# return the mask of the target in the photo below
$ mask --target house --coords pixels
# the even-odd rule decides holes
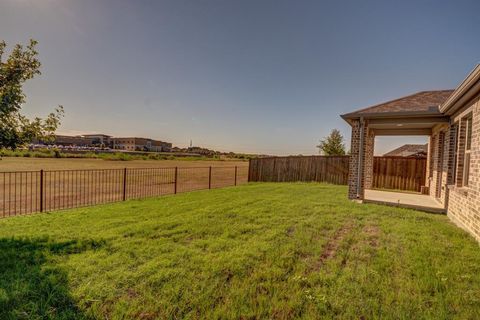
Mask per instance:
[[[370,189],[372,184],[374,141],[375,136],[388,135],[406,136],[411,135],[424,135],[429,137],[427,165],[427,185],[430,197],[442,206],[450,219],[473,235],[480,242],[480,65],[477,65],[474,69],[455,90],[424,91],[342,115],[352,128],[348,198],[363,201],[365,197],[365,189]]]
[[[113,138],[112,143],[114,149],[124,150],[131,151],[143,151],[164,152],[168,152],[172,149],[172,144],[165,142],[146,138],[130,137],[121,137],[117,138]]]
[[[385,157],[403,157],[426,158],[428,153],[428,144],[406,144],[402,146],[388,152],[383,155]]]

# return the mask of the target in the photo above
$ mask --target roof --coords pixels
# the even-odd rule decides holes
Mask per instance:
[[[363,117],[361,116],[368,117],[400,115],[404,116],[407,115],[440,115],[439,106],[447,100],[454,90],[437,90],[433,91],[423,91],[400,98],[355,111],[354,112],[342,115],[342,118],[347,119],[353,119]]]
[[[455,90],[451,95],[439,108],[441,112],[447,115],[451,115],[461,108],[466,103],[471,99],[480,93],[480,64],[477,64],[473,70],[470,73]]]
[[[112,137],[112,136],[104,134],[84,134],[83,136],[89,137],[92,136],[99,136],[108,137]]]
[[[419,154],[424,155],[422,154],[427,154],[428,150],[428,144],[406,144],[389,152],[384,154],[383,156],[395,156],[408,157],[415,156]]]

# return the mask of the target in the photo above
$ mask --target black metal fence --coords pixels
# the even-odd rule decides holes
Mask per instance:
[[[230,167],[182,167],[160,168],[134,168],[112,169],[32,171],[8,172],[0,172],[0,217],[4,217],[79,207],[105,203],[187,192],[196,190],[218,188],[237,185],[248,181],[248,167],[240,166]]]

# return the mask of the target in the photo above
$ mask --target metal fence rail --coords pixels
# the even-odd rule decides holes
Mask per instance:
[[[102,169],[82,170],[50,170],[10,172],[0,172],[0,218],[4,217],[87,206],[98,204],[187,192],[195,190],[218,188],[235,185],[247,182],[248,174],[248,167],[194,167],[146,168]]]

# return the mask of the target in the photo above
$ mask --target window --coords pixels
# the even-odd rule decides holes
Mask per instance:
[[[465,142],[464,167],[463,174],[463,184],[464,186],[468,186],[469,180],[470,158],[471,151],[472,133],[472,116],[468,116],[464,121],[465,121],[465,131],[466,129],[465,136],[466,139]]]
[[[473,131],[472,120],[472,115],[470,114],[460,119],[457,132],[456,165],[456,185],[459,187],[465,187],[469,185],[470,175],[470,165],[472,142]]]
[[[451,169],[451,179],[449,184],[453,184],[456,180],[457,174],[457,169],[456,171],[457,166],[458,150],[458,145],[457,147],[458,141],[459,123],[455,122],[452,127],[451,130],[451,146],[450,144],[451,152],[450,150],[452,157],[450,158],[451,160],[451,166],[448,167],[453,169]]]

